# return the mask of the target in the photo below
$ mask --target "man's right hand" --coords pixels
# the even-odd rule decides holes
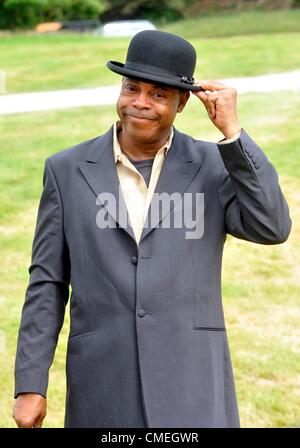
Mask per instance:
[[[46,415],[47,402],[46,398],[41,395],[37,393],[21,393],[17,398],[14,405],[13,410],[12,416],[16,422],[19,428],[30,428],[34,427],[37,428],[41,427],[44,419]]]

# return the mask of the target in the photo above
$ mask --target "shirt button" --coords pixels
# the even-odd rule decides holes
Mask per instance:
[[[138,317],[142,317],[141,318],[145,316],[146,315],[146,311],[144,309],[140,309],[137,314],[138,314]]]
[[[132,256],[131,258],[131,262],[136,265],[138,260],[136,256]]]

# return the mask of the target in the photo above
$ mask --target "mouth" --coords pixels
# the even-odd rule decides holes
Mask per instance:
[[[127,116],[134,119],[143,121],[147,120],[145,121],[153,121],[157,119],[153,117],[149,117],[136,114],[127,113],[126,116]]]

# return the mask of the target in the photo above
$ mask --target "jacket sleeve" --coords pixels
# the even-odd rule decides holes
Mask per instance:
[[[70,266],[68,251],[64,236],[63,223],[63,214],[61,198],[52,168],[49,159],[46,159],[43,180],[43,190],[39,205],[35,232],[33,240],[31,262],[29,269],[30,277],[25,296],[18,338],[15,366],[15,399],[20,392],[36,392],[46,397],[48,383],[48,372],[52,363],[60,331],[64,320],[65,308],[69,298]]]
[[[225,218],[226,232],[238,238],[262,244],[278,244],[286,241],[291,230],[291,221],[288,206],[278,183],[278,176],[276,170],[259,147],[243,129],[239,139],[225,145],[217,144],[225,166],[220,176],[218,188],[219,201],[224,210]]]

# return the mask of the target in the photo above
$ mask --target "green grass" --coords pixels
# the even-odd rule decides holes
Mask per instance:
[[[240,95],[238,111],[242,126],[264,149],[268,157],[276,166],[282,188],[289,202],[293,224],[293,230],[288,242],[278,246],[262,246],[240,241],[229,236],[225,246],[223,273],[223,299],[236,383],[242,427],[300,427],[300,336],[299,332],[300,308],[299,268],[300,262],[300,185],[299,172],[300,160],[298,119],[300,110],[300,96],[278,92],[266,95],[258,94]],[[104,132],[117,117],[113,107],[83,108],[39,113],[11,115],[0,119],[0,248],[1,255],[0,286],[0,328],[6,337],[6,352],[0,354],[0,427],[14,427],[11,415],[13,401],[13,372],[17,335],[28,276],[31,246],[39,197],[41,191],[44,159],[50,155],[76,143]],[[48,413],[45,423],[45,427],[61,427],[63,423],[65,396],[65,354],[69,320],[67,315],[57,349],[54,363],[51,369],[48,396]],[[222,136],[209,120],[200,101],[193,99],[176,121],[177,128],[196,137],[213,141],[219,140]]]
[[[231,11],[215,13],[216,12],[204,12],[195,18],[187,19],[173,23],[163,28],[169,32],[181,35],[188,39],[203,37],[226,37],[236,35],[271,34],[275,33],[300,32],[300,7],[299,9],[268,11],[245,11],[235,12]]]
[[[300,65],[300,9],[291,11],[251,12],[200,16],[196,18],[166,26],[164,30],[174,32],[191,40],[198,54],[198,60],[195,77],[201,79],[210,79],[237,76],[246,76],[298,69]],[[40,35],[32,33],[3,33],[0,40],[0,69],[6,72],[7,93],[100,86],[120,83],[120,77],[106,68],[106,62],[110,60],[125,61],[127,47],[129,42],[129,38],[103,38],[93,35],[60,34]]]
[[[263,149],[277,169],[281,185],[290,205],[293,228],[289,241],[279,246],[262,246],[240,241],[229,236],[225,247],[223,271],[223,299],[238,396],[242,427],[300,427],[300,336],[299,332],[300,308],[299,262],[300,258],[300,188],[299,169],[300,163],[299,132],[300,98],[294,93],[280,92],[269,94],[250,94],[239,96],[238,111],[241,124]],[[45,158],[54,153],[105,131],[117,117],[114,107],[93,107],[41,113],[19,114],[0,117],[0,251],[1,255],[0,282],[0,342],[5,335],[6,351],[0,354],[0,427],[15,427],[11,412],[13,401],[13,374],[17,335],[28,275],[37,208],[42,186],[42,177]],[[299,69],[299,10],[266,13],[260,12],[208,15],[166,26],[164,30],[177,33],[191,40],[197,49],[198,59],[196,77],[204,79],[251,75]],[[118,84],[121,79],[105,68],[107,59],[124,60],[129,39],[104,39],[89,35],[56,35],[38,36],[31,33],[14,34],[2,33],[0,41],[0,70],[6,70],[8,93]],[[63,423],[65,398],[65,353],[69,321],[68,310],[51,370],[48,397],[48,412],[45,427],[61,427]],[[209,121],[201,103],[194,98],[176,121],[177,128],[198,138],[215,141],[223,137]]]

